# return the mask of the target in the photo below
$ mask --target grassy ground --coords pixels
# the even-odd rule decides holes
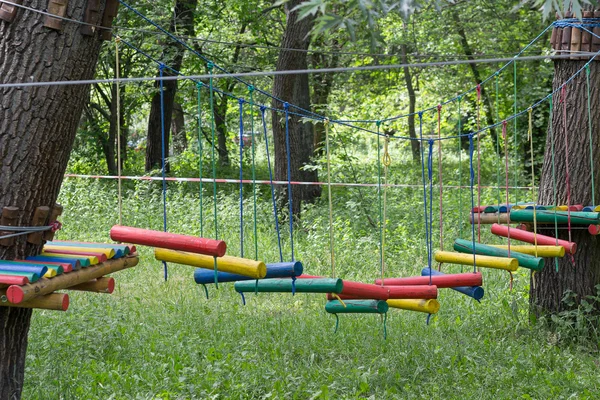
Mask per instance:
[[[499,271],[484,271],[485,297],[481,304],[449,290],[440,291],[441,310],[427,327],[424,314],[390,310],[387,323],[388,339],[383,339],[382,320],[374,315],[341,316],[339,333],[333,334],[335,318],[325,313],[323,295],[247,295],[248,305],[244,307],[230,284],[211,290],[207,301],[201,288],[194,284],[190,267],[171,265],[169,282],[163,282],[161,265],[153,259],[151,249],[140,248],[140,266],[116,274],[117,288],[113,295],[71,293],[71,307],[67,313],[35,311],[31,328],[24,394],[24,399],[194,399],[217,398],[252,399],[272,398],[293,399],[389,399],[446,398],[469,399],[523,399],[598,398],[600,371],[597,354],[576,337],[551,333],[539,325],[530,324],[528,314],[528,273],[516,273],[514,290],[509,291],[507,275]],[[336,192],[336,274],[345,278],[371,281],[379,275],[377,229],[369,227],[351,192]],[[110,226],[117,222],[114,188],[96,182],[67,180],[60,199],[66,208],[60,239],[107,241]],[[389,246],[386,255],[386,276],[416,275],[427,262],[418,191],[397,190],[390,194]],[[326,204],[308,208],[296,232],[296,257],[304,262],[306,273],[331,274],[329,261]],[[159,184],[140,183],[126,191],[124,224],[158,229],[162,227]],[[197,197],[182,187],[172,186],[169,202],[170,231],[194,234],[199,232]],[[239,254],[239,225],[236,202],[224,194],[219,202],[220,237],[228,240],[228,254]],[[275,232],[272,227],[269,204],[262,196],[258,207],[259,257],[269,262],[278,260]],[[447,192],[446,248],[450,246],[459,229],[455,193]],[[253,257],[251,203],[246,204],[246,256]],[[205,236],[213,236],[212,203],[207,198]],[[290,253],[284,222],[285,255]],[[376,208],[366,210],[376,219]],[[462,236],[470,234],[464,225]]]

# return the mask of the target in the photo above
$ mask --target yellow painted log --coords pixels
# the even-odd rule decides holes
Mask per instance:
[[[69,254],[53,253],[42,252],[41,255],[45,257],[61,258],[80,259],[87,259],[90,261],[90,265],[95,265],[99,263],[97,256],[73,255]]]
[[[50,245],[44,245],[44,249],[61,251],[71,251],[76,252],[78,251],[83,252],[87,252],[102,253],[109,259],[113,258],[115,254],[114,248],[79,247],[70,246]]]
[[[565,247],[559,246],[537,245],[537,257],[564,257],[565,253]],[[531,245],[511,245],[510,247],[511,251],[515,251],[521,253],[536,256],[536,250],[535,246]],[[491,245],[494,247],[508,250],[508,245]]]
[[[0,302],[0,306],[16,307],[21,308],[33,308],[50,310],[65,311],[69,308],[69,298],[68,294],[60,293],[52,293],[49,294],[33,298],[32,299],[18,304],[14,304],[7,302]]]
[[[438,301],[434,299],[388,299],[387,302],[389,307],[420,312],[431,314],[435,314],[439,311],[440,305]]]
[[[266,267],[265,262],[230,256],[217,257],[217,270],[220,271],[242,275],[257,279],[263,279],[266,275]],[[157,260],[193,266],[208,269],[214,269],[214,257],[206,255],[159,248],[155,248],[155,257]]]
[[[48,268],[47,272],[44,275],[45,278],[52,278],[56,276],[58,271],[52,268]]]
[[[475,257],[475,262],[478,267],[483,267],[508,270],[511,271],[516,271],[518,267],[518,260],[514,258],[495,257],[491,256],[477,255]],[[445,263],[467,265],[473,265],[474,260],[474,256],[471,254],[458,253],[443,251],[435,251],[435,261]]]

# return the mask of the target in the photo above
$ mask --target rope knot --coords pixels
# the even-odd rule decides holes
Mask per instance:
[[[159,62],[159,68],[162,72],[166,67],[166,65],[165,64],[161,62],[160,64]]]
[[[423,111],[419,111],[418,114],[419,118],[422,119],[423,115]]]
[[[121,41],[121,40],[120,36],[116,35],[118,36],[115,36],[115,41],[116,43],[120,43]]]
[[[506,141],[507,135],[507,120],[503,120],[502,123],[502,133],[503,139],[505,139]]]
[[[442,109],[442,104],[438,104],[437,107],[438,114]]]
[[[62,229],[62,225],[61,222],[57,221],[54,221],[50,223],[51,231],[54,232],[58,231],[58,230]]]
[[[381,126],[382,122],[381,120],[377,120],[376,122],[376,126],[379,127]]]
[[[285,111],[289,110],[289,104],[288,102],[284,102],[283,106]]]
[[[266,109],[266,106],[265,105],[261,105],[259,109],[260,109],[261,113],[264,113]]]
[[[326,117],[327,118],[324,118],[323,122],[326,126],[327,125],[330,123],[330,119]]]
[[[248,88],[248,90],[250,93],[254,92],[255,88],[253,85],[249,85]]]
[[[239,97],[238,102],[240,105],[244,104],[245,101],[244,98],[240,98]]]
[[[214,63],[209,61],[207,64],[207,69],[210,71],[212,71],[214,67]]]
[[[482,89],[481,88],[481,84],[478,84],[476,88],[477,96],[477,100],[480,101],[481,99],[481,93]]]
[[[196,85],[197,89],[201,89],[203,87],[203,83],[201,82],[197,82],[197,83]]]
[[[390,138],[388,134],[385,135],[384,149],[384,153],[382,158],[382,162],[385,167],[389,167],[390,166],[392,162],[388,147],[389,146]]]

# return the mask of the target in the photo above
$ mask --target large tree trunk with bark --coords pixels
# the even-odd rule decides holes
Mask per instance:
[[[155,168],[161,168],[162,162],[162,133],[164,125],[165,158],[169,153],[170,129],[174,105],[178,84],[178,80],[168,80],[163,82],[163,100],[161,108],[161,100],[160,89],[154,95],[151,102],[151,108],[148,121],[145,169],[147,173]],[[194,21],[194,15],[197,5],[197,0],[176,0],[170,31],[175,34],[183,34],[191,37],[195,36]],[[174,52],[173,57],[164,57],[165,63],[177,71],[181,70],[185,50],[184,46],[170,39],[172,44],[169,48]],[[169,69],[163,68],[163,75],[174,75]],[[155,87],[160,88],[158,80]],[[168,172],[168,164],[165,168]]]
[[[297,11],[290,11],[299,4],[302,0],[292,0],[286,4],[287,21],[286,26],[276,67],[277,71],[307,69],[307,57],[305,52],[290,51],[284,49],[308,49],[310,42],[308,35],[314,23],[314,18],[309,16],[299,21]],[[291,170],[291,181],[318,181],[317,171],[306,171],[301,168],[309,163],[314,151],[314,137],[312,124],[301,120],[297,115],[289,115],[289,127]],[[310,109],[311,104],[310,100],[309,79],[307,74],[276,75],[274,79],[273,92],[274,96],[306,110]],[[275,153],[275,179],[280,180],[287,180],[286,127],[284,112],[272,112]],[[321,193],[321,187],[297,185],[293,189],[292,193],[293,211],[294,215],[299,215],[302,201],[314,201]],[[280,101],[273,100],[273,108],[281,110],[283,106]],[[297,113],[303,112],[290,105],[290,112]]]
[[[53,206],[57,198],[83,108],[90,87],[81,85],[0,89],[0,206],[15,206],[20,209],[19,222],[20,226],[29,226],[35,209],[40,206]],[[0,20],[0,83],[10,83],[24,81],[71,81],[93,78],[101,42],[97,34],[91,37],[81,35],[79,25],[63,21],[63,32],[58,32],[43,26],[45,15],[19,10],[11,24]],[[0,399],[20,399],[23,384],[27,337],[32,311],[27,309],[0,307]],[[40,251],[39,245],[27,244],[24,237],[20,237],[12,247],[0,247],[0,259],[22,258]],[[82,21],[86,0],[70,0],[67,16]],[[37,9],[45,9],[46,2],[32,1],[27,4]]]
[[[548,131],[538,204],[554,204],[552,165],[552,138],[554,138],[554,149],[558,204],[567,204],[565,135],[568,140],[569,177],[571,204],[592,204],[591,189],[590,156],[586,82],[585,73],[580,73],[566,88],[566,121],[564,106],[560,92],[554,96],[554,104],[550,130]],[[568,255],[559,261],[558,273],[555,268],[554,259],[545,259],[546,267],[540,272],[535,274],[535,284],[531,284],[530,299],[532,310],[537,313],[546,312],[555,313],[564,310],[567,306],[562,300],[567,289],[575,293],[578,302],[587,296],[596,294],[595,285],[600,284],[600,246],[597,237],[591,235],[585,230],[576,229],[571,232],[572,241],[577,243],[578,248],[574,257],[575,266]],[[595,176],[595,201],[599,202],[600,151],[598,150],[600,121],[600,62],[592,62],[590,76],[593,143],[593,161]],[[553,88],[556,89],[580,69],[585,61],[565,61],[555,61],[555,74]],[[559,232],[559,238],[568,239],[568,231],[562,228]],[[554,237],[554,229],[539,231]]]
[[[412,81],[412,75],[408,67],[404,67],[403,70],[404,79],[409,97],[409,106],[408,127],[409,137],[415,139],[416,139],[415,114],[416,106],[416,93]],[[411,149],[413,162],[416,164],[421,164],[421,152],[420,141],[417,140],[411,140]],[[403,43],[401,46],[402,63],[408,64],[407,45]]]
[[[171,127],[173,138],[173,146],[174,154],[178,155],[182,153],[186,150],[187,146],[187,138],[185,126],[185,119],[184,112],[180,103],[174,102],[173,115]]]

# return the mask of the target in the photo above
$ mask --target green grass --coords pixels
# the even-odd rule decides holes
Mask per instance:
[[[600,392],[598,356],[585,341],[562,337],[528,321],[529,273],[518,271],[513,291],[509,291],[507,274],[500,271],[484,271],[485,297],[481,304],[450,290],[440,291],[441,310],[427,327],[424,314],[390,309],[387,325],[388,339],[384,341],[381,318],[374,315],[340,316],[340,331],[333,335],[335,318],[325,313],[323,295],[248,295],[245,307],[230,283],[210,288],[210,300],[193,281],[192,267],[170,265],[168,282],[162,280],[162,265],[153,259],[151,249],[142,247],[139,267],[115,274],[117,285],[114,295],[71,293],[71,306],[67,313],[35,311],[30,332],[24,399],[196,399],[219,398],[250,399],[274,398],[289,399],[393,399],[447,398],[466,399],[525,399],[596,398]],[[351,190],[335,189],[336,276],[369,282],[379,276],[377,229],[369,226]],[[427,262],[422,216],[422,190],[393,189],[389,194],[390,203],[386,260],[386,276],[416,275]],[[60,197],[66,211],[59,239],[107,241],[109,228],[117,222],[115,186],[94,181],[66,180]],[[304,262],[306,273],[330,275],[327,204],[308,207],[295,231],[297,258]],[[154,229],[162,229],[161,200],[158,183],[139,182],[125,191],[123,224]],[[199,234],[196,187],[172,184],[169,196],[169,225],[172,232]],[[228,241],[228,254],[239,255],[238,205],[234,197],[222,192],[219,201],[219,236]],[[259,257],[268,262],[279,261],[270,206],[263,187],[258,206]],[[449,249],[458,232],[457,191],[446,190],[445,247]],[[253,257],[251,202],[246,203],[246,256]],[[211,193],[205,196],[205,237],[214,236]],[[375,191],[365,192],[366,211],[377,220]],[[284,254],[289,258],[288,225],[283,221]],[[438,249],[437,222],[434,218],[434,249]],[[463,237],[470,237],[469,227],[464,225]],[[496,194],[484,193],[488,200]]]

